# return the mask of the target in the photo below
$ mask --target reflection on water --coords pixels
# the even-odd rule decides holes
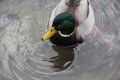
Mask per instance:
[[[56,56],[54,56],[49,58],[45,58],[44,61],[47,61],[53,64],[51,67],[55,70],[53,71],[60,71],[68,69],[71,69],[73,67],[72,64],[72,63],[74,59],[74,53],[72,48],[70,49],[65,49],[60,47],[54,46],[52,47],[54,50],[55,51],[59,54]]]
[[[46,42],[41,41],[41,37],[44,32],[44,28],[48,20],[50,14],[52,10],[59,1],[60,0],[0,0],[0,80],[120,80],[120,22],[120,8],[119,3],[120,5],[120,0],[105,0],[107,1],[99,0],[91,0],[91,3],[95,12],[96,23],[102,32],[103,34],[99,36],[94,37],[90,35],[83,44],[81,44],[78,46],[72,49],[66,49],[59,47],[55,46],[51,46],[48,41],[44,41]]]

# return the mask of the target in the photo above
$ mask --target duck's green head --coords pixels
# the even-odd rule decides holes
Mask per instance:
[[[46,40],[50,38],[56,34],[58,32],[62,35],[69,35],[74,31],[75,25],[75,20],[73,16],[71,14],[67,13],[62,13],[58,15],[57,15],[54,20],[52,26],[47,33],[43,35],[42,40]]]

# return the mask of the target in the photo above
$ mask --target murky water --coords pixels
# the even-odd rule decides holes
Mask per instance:
[[[60,0],[0,0],[0,80],[120,80],[120,4],[120,0],[91,0],[91,3],[93,7],[95,14],[96,19],[96,23],[102,32],[104,34],[99,36],[94,37],[92,36],[88,37],[86,41],[82,44],[73,49],[65,49],[57,47],[52,47],[49,43],[49,41],[42,42],[41,37],[44,32],[44,28],[48,20],[48,18],[52,10],[59,1]]]

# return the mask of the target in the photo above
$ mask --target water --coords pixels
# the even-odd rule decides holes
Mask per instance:
[[[49,41],[44,41],[46,42],[41,41],[41,37],[44,32],[44,27],[45,27],[49,17],[52,10],[57,4],[60,0],[0,0],[0,80],[120,80],[120,25],[120,5],[119,7],[120,1],[118,0],[91,0],[91,3],[93,7],[95,13],[96,23],[100,29],[102,33],[102,35],[94,37],[93,36],[89,36],[86,41],[82,44],[73,49],[65,49],[58,47],[53,47],[49,45]]]

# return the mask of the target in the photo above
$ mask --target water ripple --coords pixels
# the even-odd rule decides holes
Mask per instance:
[[[40,41],[41,36],[44,32],[43,29],[51,11],[54,7],[59,1],[60,0],[53,0],[49,1],[49,0],[44,1],[40,0],[30,0],[28,3],[28,0],[9,0],[11,1],[4,0],[0,0],[0,8],[1,12],[0,13],[0,80],[79,80],[77,79],[86,80],[118,80],[120,79],[119,74],[120,64],[119,59],[120,61],[120,49],[119,51],[120,43],[120,15],[120,7],[119,5],[120,1],[118,0],[109,0],[105,1],[101,0],[91,0],[92,5],[95,12],[96,24],[100,29],[102,33],[102,35],[94,37],[95,36],[90,35],[83,44],[80,45],[73,49],[64,49],[60,47],[50,45],[49,41],[44,42]],[[2,8],[4,7],[4,11]]]

